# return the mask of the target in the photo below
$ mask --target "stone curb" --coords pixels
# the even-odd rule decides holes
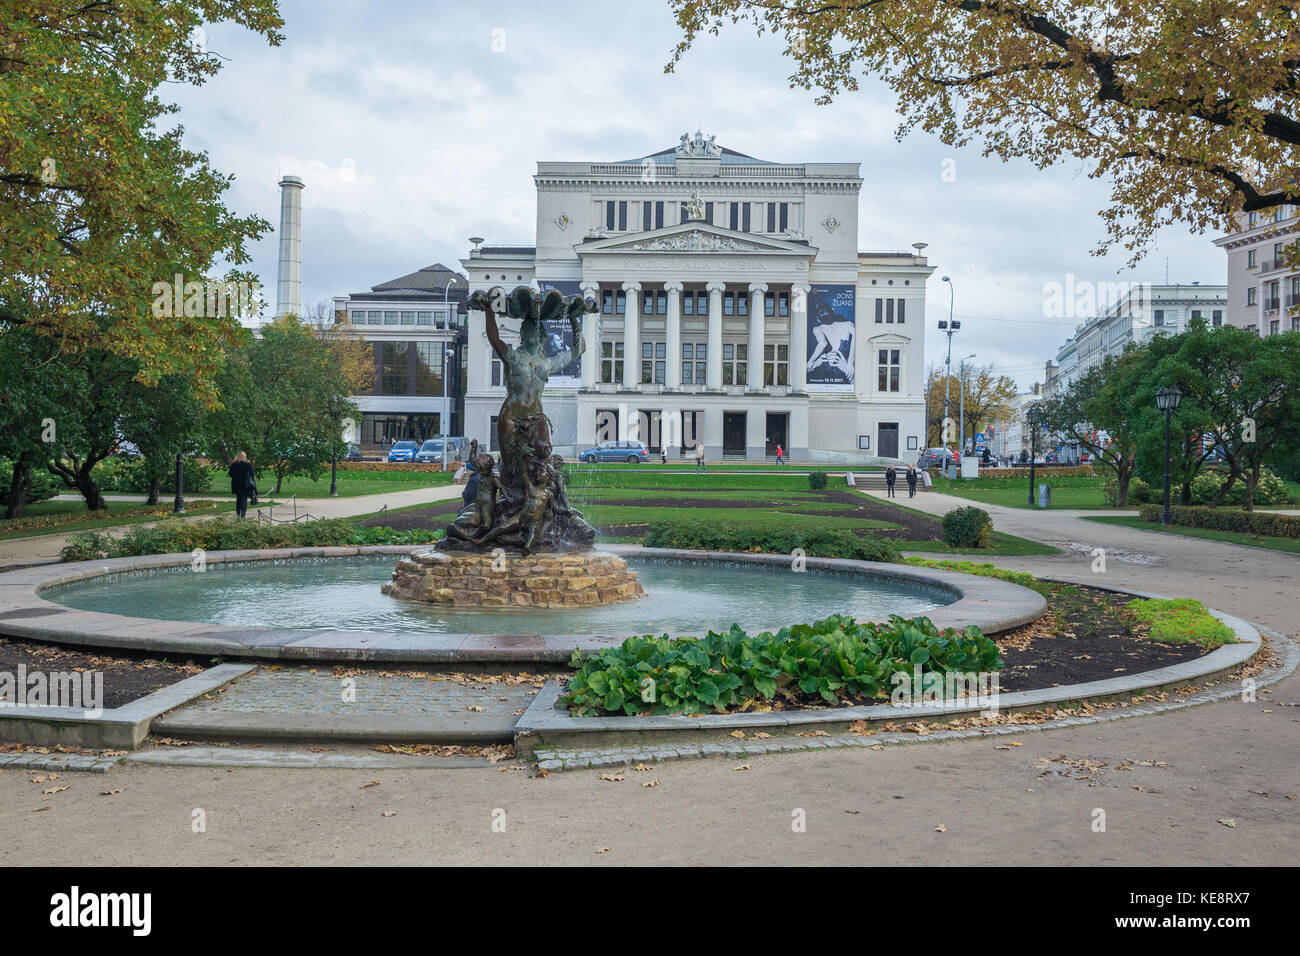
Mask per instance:
[[[983,728],[940,730],[925,734],[905,733],[865,736],[846,734],[804,738],[728,740],[695,744],[650,743],[640,746],[610,746],[579,750],[536,746],[530,755],[539,770],[554,771],[603,768],[683,758],[725,757],[734,759],[778,753],[830,749],[918,745],[979,737],[1017,735],[1083,725],[1098,725],[1114,721],[1166,713],[1240,697],[1241,687],[1233,686],[1228,688],[1203,690],[1178,700],[1125,708],[1119,711],[1089,715],[1083,714],[1031,725],[1006,725]],[[1291,639],[1273,630],[1260,627],[1260,631],[1282,646],[1283,660],[1278,666],[1263,672],[1256,678],[1256,686],[1262,688],[1281,680],[1294,672],[1300,662],[1300,647]]]
[[[1209,611],[1233,629],[1239,643],[1224,645],[1198,659],[1143,672],[1086,683],[1001,694],[994,700],[899,707],[888,704],[812,710],[694,716],[602,717],[573,717],[556,705],[564,688],[549,686],[539,692],[515,726],[515,748],[518,755],[578,742],[581,746],[622,745],[652,740],[671,745],[685,738],[713,735],[726,753],[736,746],[726,740],[736,731],[757,731],[788,734],[824,732],[830,734],[847,732],[849,724],[864,721],[868,727],[894,722],[972,717],[995,707],[998,713],[1010,713],[1071,701],[1124,699],[1155,688],[1168,689],[1231,671],[1252,658],[1262,645],[1260,633],[1247,622],[1215,610]],[[795,749],[826,745],[802,740]]]
[[[42,746],[72,746],[88,749],[134,749],[149,735],[153,719],[256,669],[256,665],[222,664],[168,686],[118,708],[106,709],[98,716],[88,716],[86,710],[63,707],[0,707],[0,740]],[[4,766],[5,754],[0,753],[0,766]]]
[[[309,661],[374,661],[424,663],[566,663],[575,649],[595,650],[620,644],[628,635],[502,634],[498,635],[397,633],[240,627],[130,617],[77,610],[43,599],[39,593],[46,588],[113,573],[190,565],[190,554],[165,554],[53,565],[0,573],[0,634],[57,644],[172,654]],[[939,628],[973,626],[994,634],[1034,620],[1044,612],[1047,602],[1035,591],[997,579],[897,564],[810,557],[803,559],[808,569],[889,578],[958,599],[928,614]],[[407,554],[426,545],[279,549],[209,552],[205,559],[209,565],[246,561],[381,554]],[[636,556],[703,563],[742,563],[773,566],[789,566],[791,556],[664,549],[609,545],[600,549],[623,557]]]

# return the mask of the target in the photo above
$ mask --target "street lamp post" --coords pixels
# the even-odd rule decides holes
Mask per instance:
[[[332,437],[331,485],[329,495],[338,496],[337,481],[338,443],[341,437],[341,425],[339,418],[337,399],[331,399],[330,406],[331,419],[334,424],[334,433]]]
[[[967,360],[976,356],[973,353],[962,358],[959,365],[959,436],[960,446],[959,459],[966,454],[964,426],[965,422],[964,417],[964,384],[965,374],[964,367]]]
[[[1036,448],[1036,436],[1042,412],[1036,407],[1031,406],[1026,415],[1031,434],[1031,446],[1029,460],[1030,467],[1028,505],[1031,509],[1035,507],[1035,470]]]
[[[1165,450],[1164,473],[1163,506],[1161,521],[1162,525],[1170,525],[1172,521],[1170,498],[1171,414],[1178,408],[1182,395],[1177,386],[1160,387],[1156,394],[1157,407],[1165,414]]]
[[[182,454],[179,450],[176,455],[175,464],[175,477],[176,491],[174,501],[174,513],[179,514],[185,513],[185,507],[183,491],[183,463]]]
[[[449,415],[448,390],[448,383],[450,367],[450,361],[454,353],[453,349],[444,345],[443,382],[443,396],[441,429],[443,437],[442,454],[442,472],[447,472],[448,458],[449,428],[447,422]]]
[[[951,362],[952,335],[960,328],[960,323],[953,318],[953,313],[955,302],[955,289],[949,276],[944,275],[941,280],[949,285],[950,291],[950,316],[948,320],[939,320],[938,326],[948,337],[946,365],[944,416],[941,424],[944,453],[944,477],[950,477],[951,459],[948,453],[948,443],[947,424],[950,420],[949,412],[950,408]]]

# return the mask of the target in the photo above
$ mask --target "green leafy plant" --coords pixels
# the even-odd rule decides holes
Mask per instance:
[[[942,519],[942,534],[945,542],[955,547],[987,548],[991,546],[993,529],[991,520],[987,512],[972,506],[966,506],[949,511]]]
[[[1300,538],[1300,517],[1274,513],[1194,506],[1171,506],[1171,522],[1176,525],[1275,537]],[[1147,522],[1160,522],[1163,508],[1160,503],[1139,506],[1139,516]]]
[[[939,630],[929,618],[906,619],[893,615],[885,625],[859,621],[837,614],[826,619],[751,636],[735,625],[725,633],[710,632],[702,638],[635,637],[585,658],[576,650],[570,663],[576,670],[561,701],[575,716],[723,712],[746,708],[779,697],[793,703],[837,704],[847,701],[888,697],[897,672],[912,678],[916,667],[924,673],[987,673],[1003,667],[996,644],[976,628]]]
[[[1201,602],[1193,599],[1133,599],[1125,605],[1135,616],[1139,623],[1149,626],[1148,637],[1153,640],[1174,643],[1198,643],[1210,648],[1227,643],[1237,643],[1233,629],[1209,613]]]
[[[808,474],[808,479],[809,487],[814,490],[822,490],[826,488],[828,483],[828,478],[825,472],[817,471],[813,471]]]

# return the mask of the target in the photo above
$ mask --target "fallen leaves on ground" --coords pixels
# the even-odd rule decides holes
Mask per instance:
[[[659,779],[655,779],[650,781],[643,782],[642,785],[643,788],[657,787],[660,783]]]
[[[1236,823],[1235,818],[1225,818],[1217,820],[1217,822],[1229,828],[1236,828]]]
[[[513,758],[515,754],[513,746],[507,745],[491,745],[479,747],[455,745],[416,744],[402,745],[387,744],[374,746],[373,750],[383,753],[390,753],[411,756],[477,756],[494,763]]]
[[[361,785],[358,789],[367,789],[376,786],[380,786],[380,781],[374,780]]]
[[[605,773],[603,774],[599,774],[598,779],[609,782],[621,782],[626,779],[623,773]]]
[[[124,788],[116,788],[116,789],[105,791],[101,791],[99,795],[102,796],[110,796],[118,794],[124,792]]]
[[[748,771],[752,769],[751,765],[747,764],[744,764],[733,768],[733,772],[738,771]]]
[[[941,824],[935,827],[935,831],[943,833],[946,833],[948,829],[945,824]]]

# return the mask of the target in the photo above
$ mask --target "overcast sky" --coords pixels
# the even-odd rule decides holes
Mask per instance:
[[[942,361],[946,341],[934,323],[949,312],[949,293],[939,276],[951,275],[962,329],[953,343],[954,360],[971,352],[1028,387],[1078,321],[1044,316],[1044,283],[1146,281],[1175,282],[1224,283],[1226,258],[1206,236],[1169,228],[1137,272],[1124,271],[1125,255],[1090,256],[1105,230],[1097,215],[1109,193],[1078,164],[1045,172],[980,157],[978,147],[954,152],[922,132],[896,142],[894,100],[888,89],[870,80],[829,107],[814,106],[812,93],[789,89],[782,42],[741,25],[699,40],[674,75],[662,72],[679,34],[666,2],[659,0],[438,3],[403,0],[282,0],[285,41],[278,49],[227,23],[207,27],[207,48],[229,59],[219,76],[201,88],[172,88],[190,146],[208,151],[215,169],[236,176],[227,203],[240,214],[257,213],[273,223],[272,233],[254,247],[254,268],[275,297],[279,177],[288,173],[303,177],[303,300],[309,306],[440,261],[456,268],[474,234],[491,244],[534,243],[537,161],[615,161],[662,150],[696,127],[736,151],[779,162],[859,162],[861,166],[859,249],[900,251],[921,240],[936,271],[928,286],[927,362]],[[955,181],[943,181],[944,160],[955,159]]]

